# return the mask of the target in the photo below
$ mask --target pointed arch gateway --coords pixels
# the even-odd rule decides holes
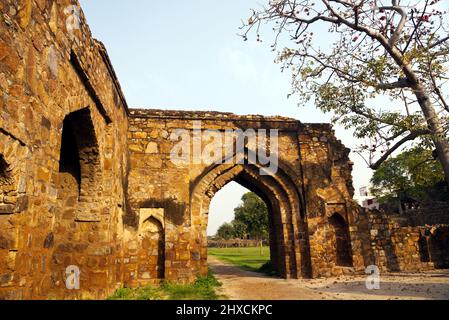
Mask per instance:
[[[255,193],[264,200],[267,205],[269,213],[270,245],[270,257],[273,268],[284,278],[311,278],[311,266],[307,224],[300,189],[300,175],[295,173],[290,167],[280,162],[276,173],[265,175],[260,173],[266,169],[258,164],[248,163],[248,154],[254,151],[245,149],[245,163],[237,163],[230,161],[223,161],[219,164],[213,165],[206,169],[192,185],[190,203],[190,215],[192,227],[199,236],[197,242],[201,244],[200,267],[203,273],[207,268],[207,231],[209,207],[212,199],[216,193],[231,181],[235,181]]]

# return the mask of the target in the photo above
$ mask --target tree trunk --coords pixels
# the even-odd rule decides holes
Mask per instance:
[[[429,127],[432,133],[433,137],[432,137],[435,144],[439,160],[442,165],[444,171],[446,183],[447,183],[449,187],[449,142],[445,136],[445,132],[440,119],[437,114],[431,102],[422,85],[418,85],[415,90],[415,94],[417,98],[426,120]]]
[[[410,64],[405,63],[403,55],[398,49],[390,45],[386,39],[381,36],[378,40],[389,53],[404,73],[409,81],[423,113],[429,128],[432,133],[432,138],[435,144],[439,160],[442,165],[447,185],[449,186],[449,142],[445,136],[444,129],[432,103],[428,95],[424,86],[420,82],[419,78],[412,68]]]

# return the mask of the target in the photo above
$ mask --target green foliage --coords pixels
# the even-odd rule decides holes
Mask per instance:
[[[413,1],[409,0],[394,1],[392,6],[377,0],[355,1],[307,1],[280,0],[268,2],[257,10],[252,10],[251,24],[242,25],[243,37],[246,41],[254,32],[260,42],[265,28],[269,26],[267,35],[273,34],[272,50],[279,52],[276,62],[281,64],[282,71],[291,70],[292,80],[291,96],[296,95],[299,100],[297,105],[305,105],[309,102],[314,102],[318,109],[333,116],[333,122],[353,130],[355,138],[362,138],[366,141],[357,148],[357,153],[363,156],[370,167],[375,169],[402,146],[410,146],[412,142],[431,140],[438,147],[439,159],[443,164],[449,180],[449,159],[444,150],[449,138],[449,103],[447,75],[449,68],[449,39],[447,32],[449,25],[448,12],[439,8],[440,0]]]
[[[419,112],[404,114],[397,111],[386,111],[381,109],[377,110],[373,108],[367,107],[364,101],[369,98],[363,88],[359,86],[338,87],[333,84],[328,83],[324,84],[317,84],[313,89],[316,93],[315,102],[317,107],[327,113],[333,113],[333,122],[343,125],[347,129],[354,129],[354,134],[356,138],[375,138],[379,136],[380,129],[386,125],[390,126],[388,131],[390,136],[400,135],[404,131],[408,132],[423,129],[425,125],[422,120],[422,116]]]
[[[216,289],[222,285],[214,276],[210,269],[206,277],[199,277],[193,284],[185,285],[177,284],[166,282],[159,286],[147,286],[134,289],[124,288],[119,289],[107,300],[217,300],[224,297],[219,296],[216,292]]]
[[[221,297],[216,293],[215,289],[222,284],[215,278],[210,269],[207,277],[200,277],[196,280],[194,284],[190,285],[183,285],[172,283],[166,282],[161,286],[164,292],[168,294],[170,300],[217,300]]]
[[[449,194],[444,182],[444,175],[442,167],[440,163],[434,159],[432,151],[421,146],[417,146],[385,161],[374,174],[371,181],[373,185],[372,189],[372,193],[380,199],[384,203],[390,203],[395,201],[400,194],[406,194],[422,202],[441,200],[448,200]]]
[[[147,286],[139,288],[134,289],[126,288],[121,288],[116,291],[112,296],[107,299],[110,300],[164,300],[165,296],[164,292],[158,287]]]
[[[266,205],[264,201],[254,193],[250,192],[243,195],[242,199],[243,203],[238,207],[234,211],[235,215],[234,224],[246,227],[246,232],[250,238],[255,239],[267,239],[269,230],[268,223],[268,210]]]
[[[217,237],[221,239],[228,240],[234,237],[234,228],[232,224],[230,223],[223,223],[225,224],[221,225],[217,231]]]
[[[258,197],[255,193],[250,192],[242,195],[242,204],[234,209],[235,218],[232,222],[223,224],[218,230],[216,237],[227,240],[233,238],[245,238],[248,236],[252,239],[267,239],[269,230],[268,223],[268,210],[264,201]]]
[[[232,225],[233,229],[233,238],[239,238],[241,239],[246,237],[248,228],[246,223],[242,221],[238,220],[234,220],[231,225]]]

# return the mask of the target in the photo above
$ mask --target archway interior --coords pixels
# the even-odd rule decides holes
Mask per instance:
[[[4,158],[2,154],[0,154],[0,186],[8,184],[9,180],[8,164]]]
[[[234,209],[242,203],[242,196],[246,193],[254,193],[264,202],[267,208],[268,224],[268,242],[269,246],[268,251],[270,264],[273,271],[279,273],[283,268],[280,264],[278,243],[277,239],[281,223],[274,218],[275,215],[279,216],[278,212],[279,208],[273,210],[273,205],[269,199],[262,190],[245,178],[244,174],[240,174],[230,181],[214,194],[209,207],[208,218],[208,230],[207,228],[208,239],[216,235],[218,227],[224,223],[230,223],[234,218]],[[240,237],[241,240],[255,240],[248,237]],[[231,245],[238,246],[239,243],[231,241]],[[265,256],[267,252],[263,251]]]
[[[248,189],[233,181],[225,186],[215,194],[211,201],[209,209],[209,215],[207,233],[208,236],[211,237],[215,236],[217,232],[219,227],[225,223],[230,223],[234,218],[234,209],[241,204],[242,200],[241,199],[244,194],[250,192]]]
[[[73,112],[66,116],[63,122],[60,153],[59,170],[64,180],[63,185],[66,193],[76,194],[80,200],[85,200],[85,202],[93,201],[96,186],[99,172],[99,148],[89,108],[86,108]]]
[[[353,265],[351,243],[349,231],[349,227],[344,219],[339,213],[334,213],[329,219],[330,223],[334,230],[335,235],[336,255],[336,265],[346,267],[352,267]]]
[[[237,164],[236,160],[232,163],[224,163],[207,168],[204,173],[193,183],[190,204],[191,217],[201,222],[196,225],[200,236],[198,240],[202,247],[201,267],[204,275],[207,263],[207,231],[209,207],[211,200],[216,193],[231,181],[235,181],[253,192],[265,201],[268,208],[269,216],[270,253],[272,269],[281,276],[285,278],[310,277],[311,273],[311,264],[308,243],[308,235],[305,223],[303,219],[301,196],[295,181],[299,181],[299,177],[287,166],[279,160],[278,169],[275,173],[266,170],[262,167],[251,163]]]

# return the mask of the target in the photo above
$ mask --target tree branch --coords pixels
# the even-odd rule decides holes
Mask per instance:
[[[429,45],[429,49],[432,49],[440,45],[449,40],[449,36],[446,37],[440,40],[433,44]]]
[[[407,21],[407,15],[403,8],[399,6],[398,5],[397,1],[392,0],[393,6],[385,6],[378,8],[381,10],[391,10],[397,12],[401,17],[401,19],[399,23],[389,41],[389,45],[393,47],[397,42],[398,41]]]
[[[398,81],[393,83],[381,83],[375,87],[377,88],[375,89],[382,90],[387,90],[396,89],[409,88],[412,86],[407,78],[403,78]]]
[[[387,160],[390,155],[406,142],[414,140],[418,137],[424,135],[428,134],[431,132],[428,130],[416,130],[418,131],[413,131],[408,135],[399,141],[384,154],[375,163],[370,165],[370,169],[377,170],[383,162]]]

